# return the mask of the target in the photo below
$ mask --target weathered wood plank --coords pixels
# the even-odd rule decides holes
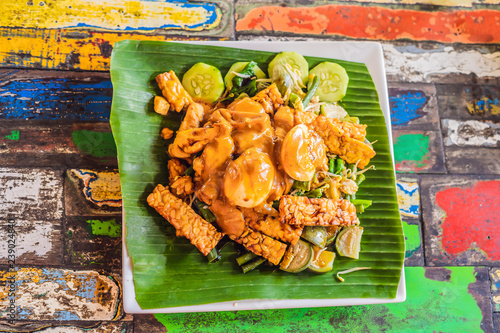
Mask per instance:
[[[65,267],[82,267],[95,269],[102,268],[114,271],[121,271],[122,239],[122,222],[120,217],[107,218],[97,217],[75,217],[73,218],[67,218],[65,222],[65,249],[64,253],[65,257]]]
[[[409,39],[417,41],[426,41],[430,40],[448,43],[498,43],[500,39],[500,23],[497,19],[498,12],[494,10],[464,10],[460,9],[444,10],[438,7],[434,7],[429,11],[411,9],[407,7],[394,8],[387,6],[368,6],[337,4],[325,4],[321,1],[316,1],[304,6],[302,2],[291,4],[277,5],[271,1],[256,4],[248,1],[237,1],[236,6],[237,19],[236,24],[236,31],[240,34],[246,33],[272,35],[288,34],[297,35],[316,35],[337,38],[351,38],[375,40],[396,40]],[[459,16],[460,23],[456,22]]]
[[[0,288],[0,304],[3,309],[9,308],[10,304],[15,304],[15,318],[19,320],[91,320],[95,321],[112,320],[122,315],[120,295],[120,286],[116,279],[108,274],[100,274],[94,271],[76,271],[60,269],[25,267],[12,272],[0,271],[0,280],[2,284]],[[15,296],[9,297],[9,290],[14,284]]]
[[[491,290],[493,307],[493,311],[498,312],[500,312],[500,268],[498,267],[492,267],[489,273],[490,274]]]
[[[430,84],[409,84],[393,82],[388,82],[389,99],[391,111],[391,123],[394,128],[417,129],[422,129],[439,130],[439,117],[437,109],[436,90],[434,85]]]
[[[451,119],[442,119],[441,121],[444,134],[444,142],[445,146],[476,147],[500,147],[500,124],[484,121],[471,120],[463,121]]]
[[[396,187],[397,192],[400,215],[405,218],[415,219],[419,219],[420,215],[420,197],[418,179],[417,177],[411,176],[404,174],[397,174]]]
[[[500,85],[483,85],[477,84],[473,85],[445,84],[438,84],[436,87],[438,98],[439,113],[442,118],[446,118],[464,120],[483,120],[500,121]]]
[[[62,171],[47,169],[34,169],[21,168],[17,169],[9,168],[0,168],[0,201],[2,205],[0,212],[0,218],[4,219],[7,218],[22,219],[32,221],[52,221],[59,220],[63,215],[62,194],[63,184]]]
[[[397,172],[416,172],[441,173],[445,173],[441,133],[437,131],[422,131],[400,130],[393,130],[394,154]]]
[[[117,170],[111,171],[100,171],[84,169],[71,169],[66,171],[65,186],[65,210],[66,216],[114,215],[121,215],[122,200],[119,174]]]
[[[0,70],[0,119],[60,120],[79,121],[97,121],[108,122],[111,108],[112,92],[112,85],[110,80],[109,73],[85,73],[81,72],[8,70]]]
[[[110,57],[113,45],[118,41],[127,39],[146,40],[183,40],[230,39],[234,38],[233,1],[225,0],[214,0],[210,2],[144,1],[119,0],[111,2],[91,2],[79,0],[77,6],[71,1],[47,0],[39,3],[14,1],[10,0],[5,10],[16,15],[2,15],[4,24],[0,24],[0,45],[4,45],[0,52],[0,67],[95,70],[104,71],[109,70]]]
[[[494,332],[499,332],[500,330],[500,313],[495,313],[493,314],[494,328]]]
[[[0,244],[0,264],[7,264],[13,260],[18,265],[33,265],[54,266],[62,264],[62,249],[63,245],[62,236],[62,226],[59,220],[46,221],[34,220],[11,219],[0,222],[0,237],[3,241]]]
[[[223,19],[228,21],[227,13],[222,12],[223,6],[226,10],[231,8],[231,4],[226,1],[199,2],[147,1],[116,0],[108,3],[98,2],[91,2],[83,0],[46,0],[40,3],[6,0],[3,5],[4,14],[0,19],[0,25],[4,27],[14,27],[44,29],[53,29],[87,27],[110,31],[154,31],[162,28],[165,32],[180,31],[185,34],[199,35],[201,31],[205,35],[219,35],[223,32],[225,37],[230,37],[229,31],[221,30],[221,23]]]
[[[6,322],[0,321],[0,330],[3,332],[18,332],[57,333],[133,333],[133,327],[131,323],[122,321],[120,322],[93,322],[71,321],[66,322],[63,324],[59,321],[17,321],[12,324]]]
[[[500,174],[500,149],[484,148],[471,148],[467,149],[455,147],[445,147],[446,168],[450,173],[463,174]]]
[[[0,121],[0,166],[7,166],[64,167],[101,167],[106,166],[117,167],[117,152],[109,123],[78,123],[54,122],[45,124],[38,122],[28,124],[23,121]]]
[[[134,314],[134,333],[152,333],[150,332],[167,333],[166,325],[162,324],[156,319],[154,314]]]
[[[452,265],[498,265],[500,261],[500,240],[497,236],[500,231],[500,216],[498,212],[500,208],[500,181],[483,176],[422,176],[420,180],[424,225],[426,264],[431,266]]]
[[[168,332],[224,332],[233,331],[236,326],[239,331],[294,332],[366,331],[388,331],[411,332],[417,328],[422,331],[455,332],[461,330],[465,332],[493,332],[487,268],[461,267],[433,268],[425,267],[405,267],[407,289],[407,300],[403,303],[386,304],[346,307],[341,307],[244,311],[172,314],[155,314],[156,319],[162,323]]]
[[[405,239],[405,244],[406,248],[405,255],[405,259],[404,263],[406,267],[419,266],[424,266],[423,242],[422,239],[422,229],[420,221],[415,219],[409,219],[403,218],[402,222]]]

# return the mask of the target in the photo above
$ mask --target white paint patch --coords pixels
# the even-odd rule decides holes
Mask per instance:
[[[53,249],[54,245],[52,241],[53,238],[59,236],[59,232],[54,232],[54,226],[52,223],[43,221],[21,221],[17,220],[14,229],[16,231],[15,246],[15,256],[19,257],[27,253],[31,253],[37,257],[45,257],[49,252],[60,249]],[[7,259],[8,255],[8,246],[7,241],[2,241],[0,244],[0,259]],[[7,236],[7,228],[0,228],[0,238],[4,240],[10,239]]]
[[[448,146],[464,146],[487,147],[496,147],[500,146],[500,124],[496,124],[491,122],[483,122],[474,120],[460,121],[449,119],[445,119],[441,122],[446,132],[445,145]]]
[[[98,327],[87,329],[89,328],[82,328],[63,326],[55,327],[44,329],[36,332],[41,333],[89,333],[122,333],[127,331],[126,324],[121,322],[113,323],[105,322],[107,323],[101,323]]]
[[[62,196],[63,188],[63,183],[62,174],[59,174],[52,170],[42,169],[26,169],[0,168],[0,202],[2,206],[0,210],[0,218],[6,218],[7,216],[37,220],[54,220],[62,218],[63,208]]]
[[[16,304],[22,311],[18,314],[18,319],[43,320],[93,320],[97,321],[106,320],[111,320],[115,317],[119,302],[119,287],[113,280],[94,271],[76,271],[56,269],[21,268],[17,272],[15,280],[17,281]],[[0,307],[7,308],[9,303],[8,292],[8,286],[0,287],[3,293],[0,297]],[[68,282],[73,282],[73,289],[67,286]],[[2,271],[0,274],[13,274]],[[89,294],[90,297],[83,297]]]
[[[473,73],[479,77],[500,77],[500,52],[496,52],[484,54],[472,49],[468,51],[458,51],[450,46],[445,47],[439,51],[434,50],[415,53],[409,52],[400,52],[393,44],[382,44],[384,53],[387,75],[399,77],[405,81],[413,82],[424,81],[430,81],[429,76],[439,74],[469,74]]]

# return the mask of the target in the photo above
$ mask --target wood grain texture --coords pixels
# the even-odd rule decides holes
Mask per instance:
[[[425,250],[426,263],[431,266],[452,265],[497,265],[500,261],[500,241],[496,236],[500,231],[500,218],[498,214],[500,207],[500,181],[493,177],[479,176],[461,176],[421,176],[421,185],[423,216],[424,220]]]
[[[500,124],[486,121],[469,120],[465,121],[450,119],[442,119],[441,122],[444,135],[444,145],[447,146],[472,147],[488,147],[492,148],[496,147],[500,147]]]
[[[424,266],[423,242],[422,237],[422,229],[421,222],[416,219],[411,219],[403,218],[402,221],[403,225],[403,229],[405,236],[405,245],[406,249],[405,254],[405,267]]]
[[[103,269],[119,272],[121,271],[122,241],[122,231],[121,227],[122,223],[121,217],[79,217],[67,218],[65,221],[65,230],[64,237],[65,241],[64,262],[65,267],[70,267],[90,269]]]
[[[388,88],[391,116],[392,128],[410,129],[439,130],[439,118],[437,106],[436,90],[434,84],[419,84],[392,82],[388,82]]]
[[[346,38],[377,40],[394,40],[409,39],[417,41],[430,40],[448,43],[498,43],[500,39],[500,23],[497,19],[498,12],[490,9],[464,10],[458,8],[443,10],[437,6],[431,7],[428,11],[410,7],[366,6],[339,4],[326,4],[320,1],[309,2],[305,5],[301,3],[278,5],[271,1],[258,3],[246,1],[236,1],[236,8],[237,19],[236,24],[236,31],[241,34],[245,33],[271,35],[289,34],[294,35],[317,35],[334,38]]]
[[[442,118],[447,118],[461,120],[481,120],[500,121],[500,85],[466,84],[438,84],[436,87],[438,98],[439,113]]]
[[[24,121],[0,121],[0,166],[51,167],[101,167],[108,166],[117,168],[116,148],[109,124],[101,122],[93,123],[79,123],[37,121],[29,124]]]
[[[493,311],[498,312],[500,312],[500,268],[498,267],[492,267],[489,273],[491,285],[492,302],[493,306]]]
[[[15,232],[12,237],[11,229],[9,229],[7,221],[2,220],[0,224],[0,236],[3,241],[0,244],[0,264],[8,264],[10,259],[14,259],[17,265],[31,265],[58,266],[62,264],[62,249],[63,245],[61,220],[26,220],[17,218],[11,220],[14,224],[13,228]],[[10,248],[9,245],[13,245],[14,253],[9,252]]]
[[[470,148],[450,147],[446,146],[445,149],[446,169],[451,173],[458,174],[482,174],[486,175],[493,174],[500,174],[500,149],[496,148]]]
[[[111,107],[112,89],[109,73],[104,73],[26,70],[2,69],[0,75],[0,119],[6,119],[13,120],[17,119],[42,120],[95,121],[108,122]]]
[[[66,216],[80,216],[103,215],[121,215],[122,200],[121,195],[119,174],[117,170],[106,171],[104,170],[72,169],[66,171],[65,186],[65,210]]]
[[[17,14],[4,16],[5,23],[0,25],[0,45],[4,45],[0,51],[0,67],[95,70],[102,71],[109,70],[110,55],[115,42],[128,39],[145,40],[183,40],[230,39],[234,37],[233,2],[225,0],[214,0],[209,3],[198,1],[189,2],[159,1],[137,1],[119,0],[109,3],[84,1],[79,0],[74,8],[71,1],[45,1],[53,7],[62,9],[52,11],[45,3],[21,2],[9,0],[6,10]],[[179,14],[170,16],[158,14],[165,10],[171,12],[177,10]],[[191,15],[197,11],[206,13],[202,15]],[[23,10],[25,6],[30,6],[31,10]],[[125,9],[132,9],[132,12],[124,12]],[[90,22],[89,27],[81,22]]]
[[[60,321],[17,321],[10,325],[8,322],[0,321],[0,330],[15,333],[23,333],[27,332],[40,333],[114,333],[133,333],[133,326],[131,323],[122,321],[120,322],[100,322],[68,321],[63,323]]]
[[[445,173],[442,141],[441,132],[435,131],[393,130],[394,153],[396,168],[396,172],[408,172]]]
[[[420,199],[419,184],[418,177],[405,174],[397,174],[396,187],[398,198],[399,209],[401,216],[405,218],[416,219],[420,219]]]
[[[8,307],[12,298],[16,308],[16,319],[25,320],[59,320],[63,321],[72,320],[112,320],[122,315],[120,295],[121,291],[120,286],[116,279],[109,275],[100,274],[94,271],[75,271],[64,269],[25,267],[12,272],[0,271],[0,280],[7,284],[0,287],[0,305],[4,308]],[[12,281],[15,285],[15,297],[9,297],[8,293],[11,283],[5,281]]]
[[[4,219],[8,218],[21,219],[33,221],[54,221],[62,218],[63,210],[62,200],[63,196],[63,183],[62,172],[57,170],[34,168],[0,168],[0,201],[2,205],[0,212],[0,218]]]

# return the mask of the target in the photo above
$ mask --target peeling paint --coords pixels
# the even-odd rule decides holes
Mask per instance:
[[[450,146],[462,146],[485,147],[496,147],[500,146],[500,124],[484,121],[484,122],[473,120],[461,121],[450,119],[443,119],[442,122],[445,133],[445,145]]]
[[[100,172],[84,169],[73,169],[70,173],[83,181],[83,192],[86,199],[100,207],[106,205],[110,207],[121,207],[122,203],[119,174],[116,172],[110,172],[106,171]]]

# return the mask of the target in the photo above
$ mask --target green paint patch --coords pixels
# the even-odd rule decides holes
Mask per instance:
[[[17,130],[13,130],[12,129],[11,134],[10,134],[4,137],[7,139],[12,140],[14,141],[19,140],[20,136],[20,132]]]
[[[405,257],[407,258],[414,254],[418,249],[421,245],[421,240],[418,225],[408,224],[407,222],[403,221],[402,220],[403,225],[403,229],[405,237],[405,242],[406,248]]]
[[[117,156],[117,150],[112,133],[108,132],[100,132],[85,130],[77,130],[72,132],[72,137],[74,145],[80,150],[85,153],[99,158],[106,157],[113,157]]]
[[[121,237],[122,231],[122,227],[120,224],[116,223],[115,219],[106,221],[94,220],[88,220],[86,221],[91,228],[90,230],[92,235],[101,235],[113,237]]]
[[[382,305],[299,309],[289,309],[225,312],[162,314],[155,314],[156,319],[165,326],[168,332],[312,332],[350,331],[357,332],[427,332],[431,331],[450,332],[476,332],[481,330],[482,313],[473,297],[468,291],[468,285],[475,282],[474,267],[447,267],[451,274],[449,281],[437,281],[426,278],[424,267],[405,267],[407,290],[407,302]],[[430,268],[438,270],[443,268]]]
[[[422,132],[418,134],[407,134],[401,135],[395,138],[394,145],[394,152],[396,164],[399,164],[410,161],[418,168],[424,167],[427,163],[427,157],[429,154],[429,137],[424,135]]]

